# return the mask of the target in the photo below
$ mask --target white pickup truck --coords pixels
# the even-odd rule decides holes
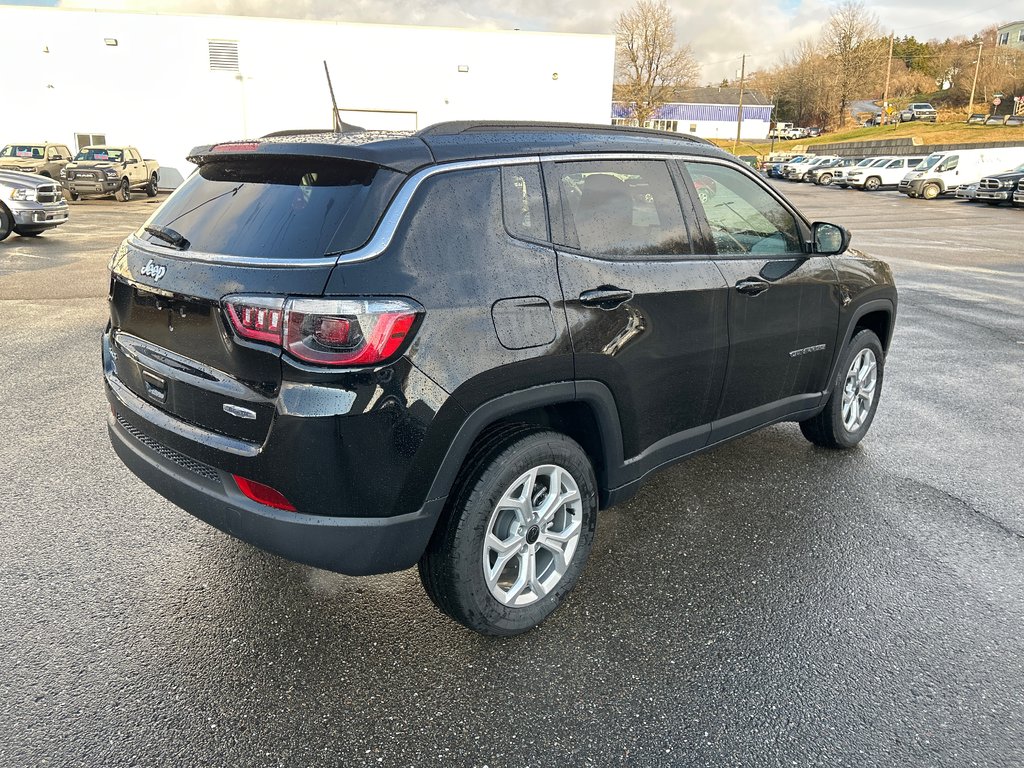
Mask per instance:
[[[68,220],[69,208],[63,197],[60,185],[48,177],[20,172],[0,171],[0,241],[5,240],[12,232],[27,237],[38,236],[47,230],[60,225]]]

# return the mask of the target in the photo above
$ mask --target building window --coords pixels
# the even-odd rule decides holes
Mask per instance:
[[[689,133],[694,134],[696,134],[697,130],[697,123],[690,123],[689,129]]]
[[[625,118],[612,118],[612,125],[619,126],[634,127],[638,127],[639,123],[637,119]]]
[[[669,120],[657,119],[659,120],[647,121],[644,124],[646,128],[651,128],[664,131],[678,132],[678,121],[674,120]]]
[[[1009,32],[1005,32],[1000,34],[998,40],[998,45],[1007,45],[1009,41]]]
[[[211,71],[222,71],[239,72],[239,60],[238,41],[230,40],[208,40],[209,67]]]

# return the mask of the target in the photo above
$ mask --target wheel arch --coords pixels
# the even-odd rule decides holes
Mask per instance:
[[[581,381],[546,384],[507,394],[483,403],[469,414],[457,431],[435,475],[428,494],[429,499],[441,498],[449,494],[465,461],[471,454],[474,446],[494,430],[513,423],[526,423],[558,431],[579,443],[592,462],[597,479],[601,506],[605,506],[610,489],[619,484],[623,457],[622,437],[617,408],[611,392],[605,385],[595,381]]]

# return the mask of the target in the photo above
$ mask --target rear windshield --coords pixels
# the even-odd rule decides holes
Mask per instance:
[[[124,157],[122,149],[108,149],[88,148],[79,152],[74,159],[77,161],[101,161],[122,162]]]
[[[169,228],[190,241],[190,250],[224,255],[284,259],[316,258],[327,254],[354,250],[367,242],[403,175],[371,164],[319,158],[291,157],[216,160],[203,165],[184,182],[136,234],[139,238],[162,243],[145,231],[146,227]]]

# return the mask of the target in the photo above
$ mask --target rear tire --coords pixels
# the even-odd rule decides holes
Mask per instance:
[[[498,430],[479,442],[461,471],[443,517],[419,563],[419,574],[426,593],[442,612],[478,633],[506,637],[528,631],[550,615],[576,583],[591,549],[596,528],[597,488],[593,468],[583,448],[565,435],[528,426],[514,425]]]
[[[68,194],[69,197],[72,201],[76,201],[80,200],[80,193],[74,191],[70,191]]]
[[[884,352],[878,338],[874,332],[865,329],[860,331],[851,339],[842,356],[838,366],[830,397],[822,411],[817,415],[800,423],[801,432],[810,441],[818,446],[835,449],[851,449],[863,439],[870,427],[880,399],[884,368]]]

